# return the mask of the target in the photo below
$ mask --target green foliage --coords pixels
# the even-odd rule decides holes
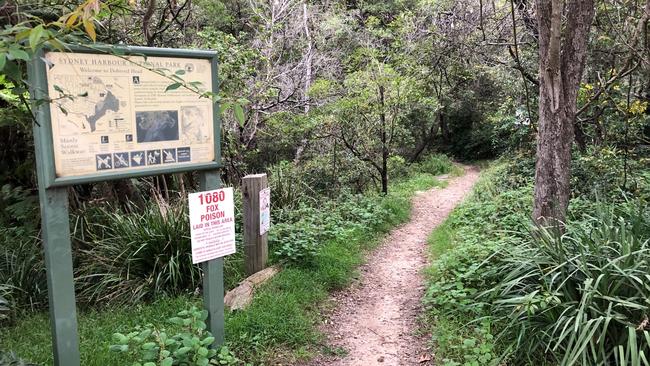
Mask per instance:
[[[571,224],[564,235],[541,228],[532,232],[531,239],[511,248],[503,248],[494,254],[500,258],[492,268],[493,276],[500,275],[501,279],[495,287],[481,296],[494,304],[492,312],[505,326],[501,334],[502,341],[509,347],[515,360],[553,359],[558,365],[647,365],[646,355],[650,352],[650,334],[648,325],[650,265],[647,259],[650,253],[650,209],[631,202],[617,207],[598,205],[595,215]]]
[[[626,156],[624,151],[616,147],[603,146],[590,148],[585,154],[574,154],[572,169],[572,179],[571,183],[574,188],[574,195],[618,201],[623,197],[622,193],[637,194],[644,184],[642,176],[644,165],[643,159],[639,159],[633,155]]]
[[[162,294],[176,294],[197,288],[202,280],[199,267],[192,264],[186,202],[170,205],[160,200],[156,203],[149,204],[141,213],[135,209],[128,213],[106,206],[99,206],[94,208],[87,225],[85,236],[86,245],[78,251],[80,264],[78,268],[78,297],[83,301],[89,303],[131,303],[151,299]]]
[[[374,196],[349,195],[341,197],[339,201],[326,200],[318,207],[311,207],[305,206],[285,214],[285,222],[274,225],[269,236],[269,248],[274,251],[279,260],[286,260],[295,264],[310,265],[318,254],[323,244],[334,239],[348,235],[352,231],[362,228],[378,228],[390,216],[390,212],[382,206],[381,201]]]
[[[471,197],[455,210],[446,222],[433,233],[429,240],[435,259],[429,269],[429,286],[424,300],[429,310],[431,329],[441,363],[448,365],[544,364],[559,365],[645,365],[642,360],[649,351],[647,322],[649,289],[647,285],[650,215],[643,192],[646,188],[645,180],[639,177],[637,189],[624,196],[609,191],[609,200],[594,204],[592,192],[579,189],[570,204],[566,234],[558,235],[542,229],[530,229],[530,212],[534,160],[519,156],[513,160],[492,167],[485,173]],[[579,167],[573,179],[582,179],[582,186],[593,186],[597,182],[608,181],[619,166],[613,163],[607,167]],[[630,170],[630,176],[643,177],[638,167]],[[489,350],[481,360],[477,349]],[[596,158],[582,157],[589,161],[600,160]]]
[[[169,323],[182,327],[182,332],[175,334],[169,334],[163,329],[159,329],[152,325],[137,328],[128,334],[114,333],[112,338],[115,343],[109,347],[111,351],[125,354],[125,359],[134,359],[133,366],[170,366],[174,365],[197,366],[206,366],[210,364],[221,365],[236,365],[240,361],[224,346],[218,351],[211,347],[215,339],[206,329],[207,311],[192,307],[191,309],[179,312],[176,317],[168,319]]]
[[[10,243],[13,238],[23,238],[26,236],[35,236],[38,226],[38,221],[33,218],[39,214],[38,198],[23,187],[13,187],[7,184],[0,189],[0,232],[5,242]]]
[[[273,209],[296,209],[301,206],[307,204],[314,204],[313,196],[315,192],[310,187],[310,183],[298,168],[288,161],[282,161],[268,168],[270,185],[273,193],[273,199],[272,201]]]
[[[419,172],[426,173],[433,175],[439,175],[451,172],[453,168],[453,164],[451,160],[446,155],[440,154],[433,154],[426,157],[421,161],[415,165],[414,169]]]
[[[45,274],[45,265],[41,250],[40,241],[30,237],[18,239],[15,237],[13,242],[7,241],[5,245],[0,246],[0,285],[4,287],[2,294],[5,298],[12,306],[12,310],[10,315],[14,315],[20,309],[28,309],[35,310],[41,308],[47,304],[47,284]]]
[[[9,303],[7,299],[5,297],[9,290],[8,286],[4,285],[0,285],[0,324],[8,318],[9,307]]]

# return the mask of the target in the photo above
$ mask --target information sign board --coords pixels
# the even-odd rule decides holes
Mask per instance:
[[[235,253],[236,249],[235,242],[234,199],[232,187],[215,190],[189,194],[189,214],[191,229],[192,260],[195,264],[218,258]]]
[[[63,185],[121,178],[217,168],[217,153],[219,141],[218,123],[212,99],[205,97],[204,92],[216,92],[216,61],[213,53],[202,52],[172,53],[142,49],[146,54],[134,49],[123,55],[78,49],[71,52],[46,51],[35,66],[41,70],[49,99],[46,119],[50,122],[39,129],[40,137],[47,142],[52,167],[46,178],[48,185]]]

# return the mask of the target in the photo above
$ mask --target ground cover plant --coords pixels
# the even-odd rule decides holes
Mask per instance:
[[[650,214],[645,193],[647,168],[636,166],[634,175],[637,185],[633,190],[598,192],[582,188],[571,201],[567,223],[564,233],[534,226],[527,214],[532,203],[531,164],[524,159],[506,160],[490,168],[476,188],[474,195],[451,215],[447,222],[433,233],[429,239],[434,260],[429,270],[429,287],[425,298],[434,345],[438,350],[439,361],[447,365],[541,364],[554,365],[646,365],[650,344],[647,316],[649,310],[647,281]],[[620,176],[612,172],[604,175],[581,167],[576,178],[595,187],[602,187]],[[597,157],[583,157],[604,169]]]
[[[433,174],[420,172],[414,167],[408,177],[395,183],[387,197],[371,191],[364,195],[347,194],[335,201],[315,208],[302,203],[285,210],[280,208],[273,211],[274,225],[271,232],[270,248],[272,261],[283,266],[284,270],[258,291],[250,307],[242,311],[227,312],[226,317],[227,347],[241,360],[255,363],[270,360],[280,356],[290,358],[306,356],[319,340],[319,335],[314,326],[318,319],[318,303],[325,299],[329,291],[344,287],[354,275],[355,269],[361,262],[365,251],[377,243],[379,236],[395,225],[408,219],[410,198],[416,192],[441,184]],[[110,307],[88,307],[80,312],[80,329],[82,365],[101,365],[114,364],[124,361],[123,353],[107,351],[111,345],[119,345],[112,337],[112,333],[131,334],[138,326],[141,331],[156,329],[165,328],[167,335],[182,334],[182,326],[166,322],[181,310],[190,310],[192,306],[200,306],[201,299],[195,295],[193,285],[182,284],[172,292],[159,288],[160,292],[135,303],[116,300]],[[51,363],[49,325],[47,313],[23,314],[14,320],[14,325],[0,328],[1,347],[12,350],[24,357],[40,364]],[[151,226],[152,237],[139,245],[156,248],[157,259],[149,259],[148,263],[155,264],[168,257],[169,244],[164,242],[180,239],[180,234],[171,234],[171,228],[177,228],[179,218],[165,220],[160,217],[160,208],[153,206],[149,219],[159,223]],[[133,233],[125,233],[98,243],[127,249],[134,245]],[[136,227],[143,214],[136,214],[120,216],[126,229],[116,223],[110,230],[128,231]],[[449,173],[453,166],[447,158],[438,156],[430,158],[445,161],[431,164],[443,166],[432,171],[436,173]],[[114,273],[121,274],[124,268],[115,268]],[[227,276],[238,276],[238,272],[230,271]],[[277,349],[289,350],[276,356]],[[182,253],[181,246],[170,253]],[[126,262],[134,258],[135,253],[128,256]],[[171,207],[165,214],[173,215]],[[119,250],[106,253],[121,254]],[[112,215],[101,216],[111,220]],[[134,361],[133,354],[128,360]],[[154,294],[153,288],[147,290]]]

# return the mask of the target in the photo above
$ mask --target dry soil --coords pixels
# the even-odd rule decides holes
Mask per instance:
[[[316,357],[309,365],[313,366],[422,365],[431,365],[432,353],[427,347],[427,335],[417,335],[417,320],[421,312],[421,301],[425,287],[422,270],[427,264],[427,237],[469,193],[478,179],[479,173],[476,167],[464,167],[465,174],[456,178],[441,177],[449,182],[446,188],[435,188],[414,196],[411,220],[390,232],[379,247],[368,256],[366,264],[360,268],[360,278],[349,288],[333,295],[333,310],[329,311],[322,326],[322,331],[326,334],[328,348],[337,352]]]

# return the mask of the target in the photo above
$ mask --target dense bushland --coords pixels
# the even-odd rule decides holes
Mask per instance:
[[[449,365],[536,364],[563,365],[643,365],[650,349],[650,335],[647,318],[649,289],[647,285],[650,229],[648,166],[639,161],[633,162],[627,173],[628,187],[621,186],[622,176],[616,157],[604,151],[599,154],[576,156],[577,166],[574,177],[578,187],[569,207],[569,216],[564,232],[534,226],[529,215],[532,199],[532,161],[523,157],[499,163],[484,175],[473,196],[453,213],[444,225],[432,234],[430,241],[435,259],[429,271],[430,284],[425,299],[429,312],[434,343],[438,347],[441,361]]]

